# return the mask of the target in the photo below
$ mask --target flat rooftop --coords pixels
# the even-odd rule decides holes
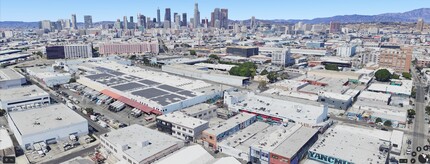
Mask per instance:
[[[269,133],[270,133],[276,130],[278,126],[271,126],[268,124],[264,122],[256,122],[230,136],[226,138],[220,143],[217,145],[225,145],[233,148],[238,149],[244,152],[249,153],[249,146],[250,146],[255,142],[262,139]]]
[[[12,140],[9,134],[7,129],[3,128],[0,128],[0,139],[1,137],[0,144],[0,151],[8,148],[14,147]]]
[[[390,141],[391,132],[384,131],[376,129],[368,129],[349,126],[341,125],[336,125],[335,127],[328,129],[310,149],[311,151],[329,156],[334,157],[340,158],[347,161],[355,163],[386,163],[386,154],[384,154],[379,151],[380,146],[384,144],[388,146],[390,144],[384,141]],[[350,153],[355,152],[357,153]]]
[[[358,99],[367,99],[375,101],[385,101],[389,102],[388,101],[391,97],[391,95],[390,94],[374,92],[366,91],[362,91],[358,97]]]
[[[313,125],[320,123],[327,117],[327,108],[323,105],[313,105],[300,103],[296,102],[277,99],[273,97],[256,95],[249,92],[244,101],[237,103],[232,106],[228,107],[237,111],[241,110],[245,110],[251,112],[262,114],[284,119],[285,120],[294,120],[294,121],[308,124]]]
[[[25,77],[16,71],[12,69],[8,68],[4,68],[6,69],[0,69],[0,83],[1,81],[12,80],[21,79],[25,78]]]
[[[193,145],[184,148],[164,158],[159,160],[160,161],[156,163],[159,164],[167,164],[180,163],[184,164],[201,163],[207,163],[214,160],[215,158],[205,150],[202,146],[198,145]]]
[[[188,115],[193,115],[199,113],[203,111],[215,109],[219,108],[216,105],[204,103],[202,103],[186,108],[180,110],[180,111]]]
[[[238,125],[239,124],[244,122],[252,118],[252,117],[256,117],[255,115],[246,113],[240,113],[235,116],[234,116],[222,123],[218,126],[216,127],[210,128],[204,131],[206,133],[213,134],[216,136]]]
[[[39,108],[34,108],[30,110],[26,110],[13,112],[9,112],[8,114],[13,122],[16,126],[21,135],[28,135],[42,133],[46,132],[50,130],[54,130],[63,128],[67,128],[68,126],[78,124],[83,122],[87,123],[87,120],[75,112],[64,104],[53,104],[55,105],[43,106]]]
[[[272,151],[274,153],[278,155],[282,155],[282,156],[290,158],[294,156],[301,149],[318,131],[317,129],[305,127],[302,126],[302,127],[297,130],[290,136],[277,147]]]
[[[25,99],[29,99],[33,97],[44,96],[49,96],[49,94],[37,86],[35,85],[28,85],[30,86],[15,87],[1,90],[0,95],[0,101],[7,101]]]
[[[401,86],[395,85],[386,84],[378,83],[374,83],[369,86],[367,90],[379,92],[391,93],[407,95],[411,95],[412,89],[412,80],[401,80],[402,84]]]
[[[171,136],[148,128],[137,124],[133,124],[133,125],[106,133],[106,135],[101,137],[112,144],[117,145],[120,147],[128,145],[128,149],[122,151],[126,154],[138,161],[142,161],[163,151],[173,146],[180,144],[182,145],[182,141]],[[143,144],[146,142],[152,143],[147,145]]]
[[[298,124],[290,124],[286,127],[281,126],[273,132],[266,134],[263,139],[259,140],[259,141],[252,144],[253,149],[260,149],[269,152],[271,152],[281,144],[296,131],[302,127],[302,125]]]
[[[162,115],[157,117],[157,119],[158,119],[169,122],[186,127],[193,129],[208,123],[208,121],[203,120],[185,115],[184,113],[178,111]]]

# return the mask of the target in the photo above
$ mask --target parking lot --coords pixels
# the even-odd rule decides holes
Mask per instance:
[[[119,125],[129,125],[134,124],[147,125],[155,121],[155,115],[150,115],[143,113],[140,117],[135,117],[132,110],[134,108],[127,105],[121,110],[117,112],[113,111],[114,110],[109,110],[109,105],[101,103],[97,104],[96,100],[92,101],[93,98],[89,98],[83,95],[82,92],[85,89],[80,89],[76,90],[72,88],[66,87],[60,87],[58,91],[66,95],[73,100],[73,104],[77,105],[82,109],[88,108],[92,108],[97,117],[93,120],[104,126],[105,122],[107,124],[107,128],[118,128]],[[114,102],[114,100],[110,103]],[[81,87],[76,87],[79,88]]]
[[[68,138],[63,139],[61,140],[57,140],[56,143],[48,144],[44,143],[40,144],[37,143],[33,145],[32,149],[28,150],[24,150],[24,152],[29,161],[36,163],[40,163],[44,161],[59,157],[72,152],[79,151],[87,147],[94,146],[92,145],[96,145],[100,142],[95,138],[87,135],[79,137],[77,140],[72,140]]]

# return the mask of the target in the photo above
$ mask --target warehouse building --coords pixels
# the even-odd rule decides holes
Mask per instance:
[[[207,120],[214,117],[217,117],[217,109],[218,107],[216,105],[204,103],[200,103],[202,104],[199,104],[180,110],[182,112],[186,115],[192,117],[204,120]]]
[[[29,109],[41,106],[50,104],[50,98],[49,94],[37,86],[35,85],[31,85],[29,86],[25,86],[12,88],[1,90],[0,95],[0,108],[9,111],[15,111]]]
[[[179,112],[174,112],[167,114],[159,116],[156,119],[156,125],[158,130],[164,132],[173,136],[180,139],[187,141],[193,141],[197,140],[200,135],[201,135],[203,130],[206,130],[209,126],[209,122],[207,121],[188,116],[183,113],[178,111]]]
[[[0,157],[3,157],[3,162],[8,163],[6,162],[6,158],[13,160],[14,158],[15,160],[15,148],[11,137],[9,134],[7,129],[5,128],[0,128],[0,139],[1,137],[0,144]],[[12,161],[11,163],[13,163]]]
[[[78,68],[82,71],[85,71],[87,75],[82,76],[76,81],[82,84],[101,93],[111,97],[146,113],[152,113],[160,115],[164,113],[168,113],[185,108],[210,100],[215,100],[221,97],[224,90],[231,90],[231,87],[219,85],[215,85],[198,80],[193,80],[161,72],[157,72],[143,69],[139,67],[122,65],[111,61],[99,61],[101,62],[85,63]]]
[[[305,104],[291,101],[283,100],[273,97],[258,95],[251,92],[247,93],[236,92],[224,92],[224,103],[228,106],[229,110],[237,112],[251,113],[259,116],[259,118],[267,121],[280,123],[287,122],[291,122],[299,124],[310,127],[320,126],[327,120],[328,108],[326,105],[317,105]]]
[[[85,58],[90,58],[93,56],[92,51],[92,46],[91,44],[88,44],[84,45],[71,45],[51,46],[47,46],[46,49],[46,58],[49,59],[66,59]]]
[[[199,79],[206,80],[222,84],[234,86],[244,86],[249,84],[250,82],[250,78],[248,77],[235,76],[221,73],[214,71],[208,70],[208,68],[194,65],[177,64],[173,64],[171,65],[163,65],[162,67],[162,71],[173,74]]]
[[[213,161],[216,159],[202,147],[199,145],[192,145],[179,150],[168,156],[159,160],[160,161],[156,163],[159,164],[172,164],[176,163],[181,164],[210,164],[212,160]]]
[[[31,68],[26,68],[26,71],[29,75],[38,80],[44,84],[49,87],[52,87],[56,85],[66,84],[70,82],[71,76],[71,74],[69,73],[64,73],[56,72],[53,67],[29,67]]]
[[[184,142],[171,136],[148,128],[137,124],[130,125],[131,126],[112,131],[100,136],[101,144],[103,149],[107,152],[106,156],[109,154],[116,158],[117,162],[122,163],[141,164],[152,163],[182,148],[184,146]]]
[[[17,140],[21,147],[26,149],[31,147],[35,143],[43,142],[50,143],[55,142],[60,139],[66,139],[71,135],[80,136],[88,134],[88,124],[87,120],[63,104],[54,104],[56,105],[51,105],[24,111],[10,112],[7,115],[8,124],[15,136]]]
[[[347,163],[345,164],[354,163],[387,163],[389,155],[391,144],[397,144],[401,147],[402,142],[398,143],[400,137],[404,136],[396,134],[392,137],[392,132],[384,131],[372,128],[363,128],[341,125],[336,125],[335,127],[328,129],[308,151],[308,159],[314,160],[323,163]]]
[[[249,126],[254,123],[257,119],[255,115],[246,113],[241,113],[237,115],[236,115],[222,123],[218,126],[214,127],[212,127],[204,131],[202,137],[204,146],[212,149],[217,150],[219,142],[242,129],[243,129]]]
[[[4,68],[6,69],[0,69],[0,89],[4,89],[21,86],[22,84],[26,83],[26,80],[24,76],[14,70],[9,68]]]

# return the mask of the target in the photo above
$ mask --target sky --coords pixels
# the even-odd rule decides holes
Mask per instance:
[[[187,13],[188,19],[193,17],[194,3],[198,2],[202,20],[205,16],[210,20],[210,13],[215,8],[227,8],[229,11],[229,19],[236,20],[241,20],[250,19],[253,15],[258,19],[309,19],[321,17],[328,17],[338,15],[360,14],[365,15],[371,15],[392,12],[403,12],[421,8],[430,8],[430,3],[428,0],[0,0],[0,21],[23,21],[28,22],[44,20],[49,20],[54,21],[60,19],[71,19],[71,14],[77,14],[77,22],[83,22],[83,15],[92,15],[93,22],[104,21],[113,21],[120,19],[124,16],[135,16],[139,13],[152,18],[156,17],[156,11],[159,6],[161,13],[161,19],[164,20],[164,8],[171,8],[171,15],[175,12],[182,13]]]

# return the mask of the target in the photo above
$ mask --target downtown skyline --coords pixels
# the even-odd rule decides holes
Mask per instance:
[[[218,3],[204,1],[189,1],[171,2],[161,1],[156,3],[151,1],[132,1],[118,5],[118,1],[113,1],[102,4],[98,2],[70,1],[53,2],[44,0],[35,2],[24,0],[19,0],[15,1],[0,1],[0,21],[18,21],[31,22],[43,20],[55,20],[65,18],[69,18],[71,14],[77,14],[77,22],[84,22],[84,15],[92,15],[93,22],[106,21],[114,21],[125,16],[135,16],[139,13],[148,17],[157,18],[157,10],[159,7],[163,16],[166,8],[171,8],[171,13],[187,13],[190,19],[194,14],[194,2],[199,3],[200,19],[211,19],[211,12],[216,8],[225,8],[229,10],[229,19],[234,20],[243,20],[250,19],[253,15],[257,19],[309,19],[339,15],[345,15],[358,14],[369,15],[385,13],[396,13],[421,8],[430,7],[430,5],[418,0],[413,2],[398,1],[387,3],[389,1],[384,0],[376,2],[367,3],[363,1],[355,2],[349,2],[348,4],[340,3],[337,0],[319,4],[312,2],[276,2],[276,4],[259,1],[253,1],[254,3],[247,1],[236,1],[232,2],[222,1]],[[49,4],[49,10],[40,10],[48,7]],[[23,2],[30,5],[22,6]],[[310,9],[303,11],[303,7]],[[19,11],[17,5],[21,5]],[[289,8],[288,6],[299,6]],[[23,10],[27,12],[19,12]]]

